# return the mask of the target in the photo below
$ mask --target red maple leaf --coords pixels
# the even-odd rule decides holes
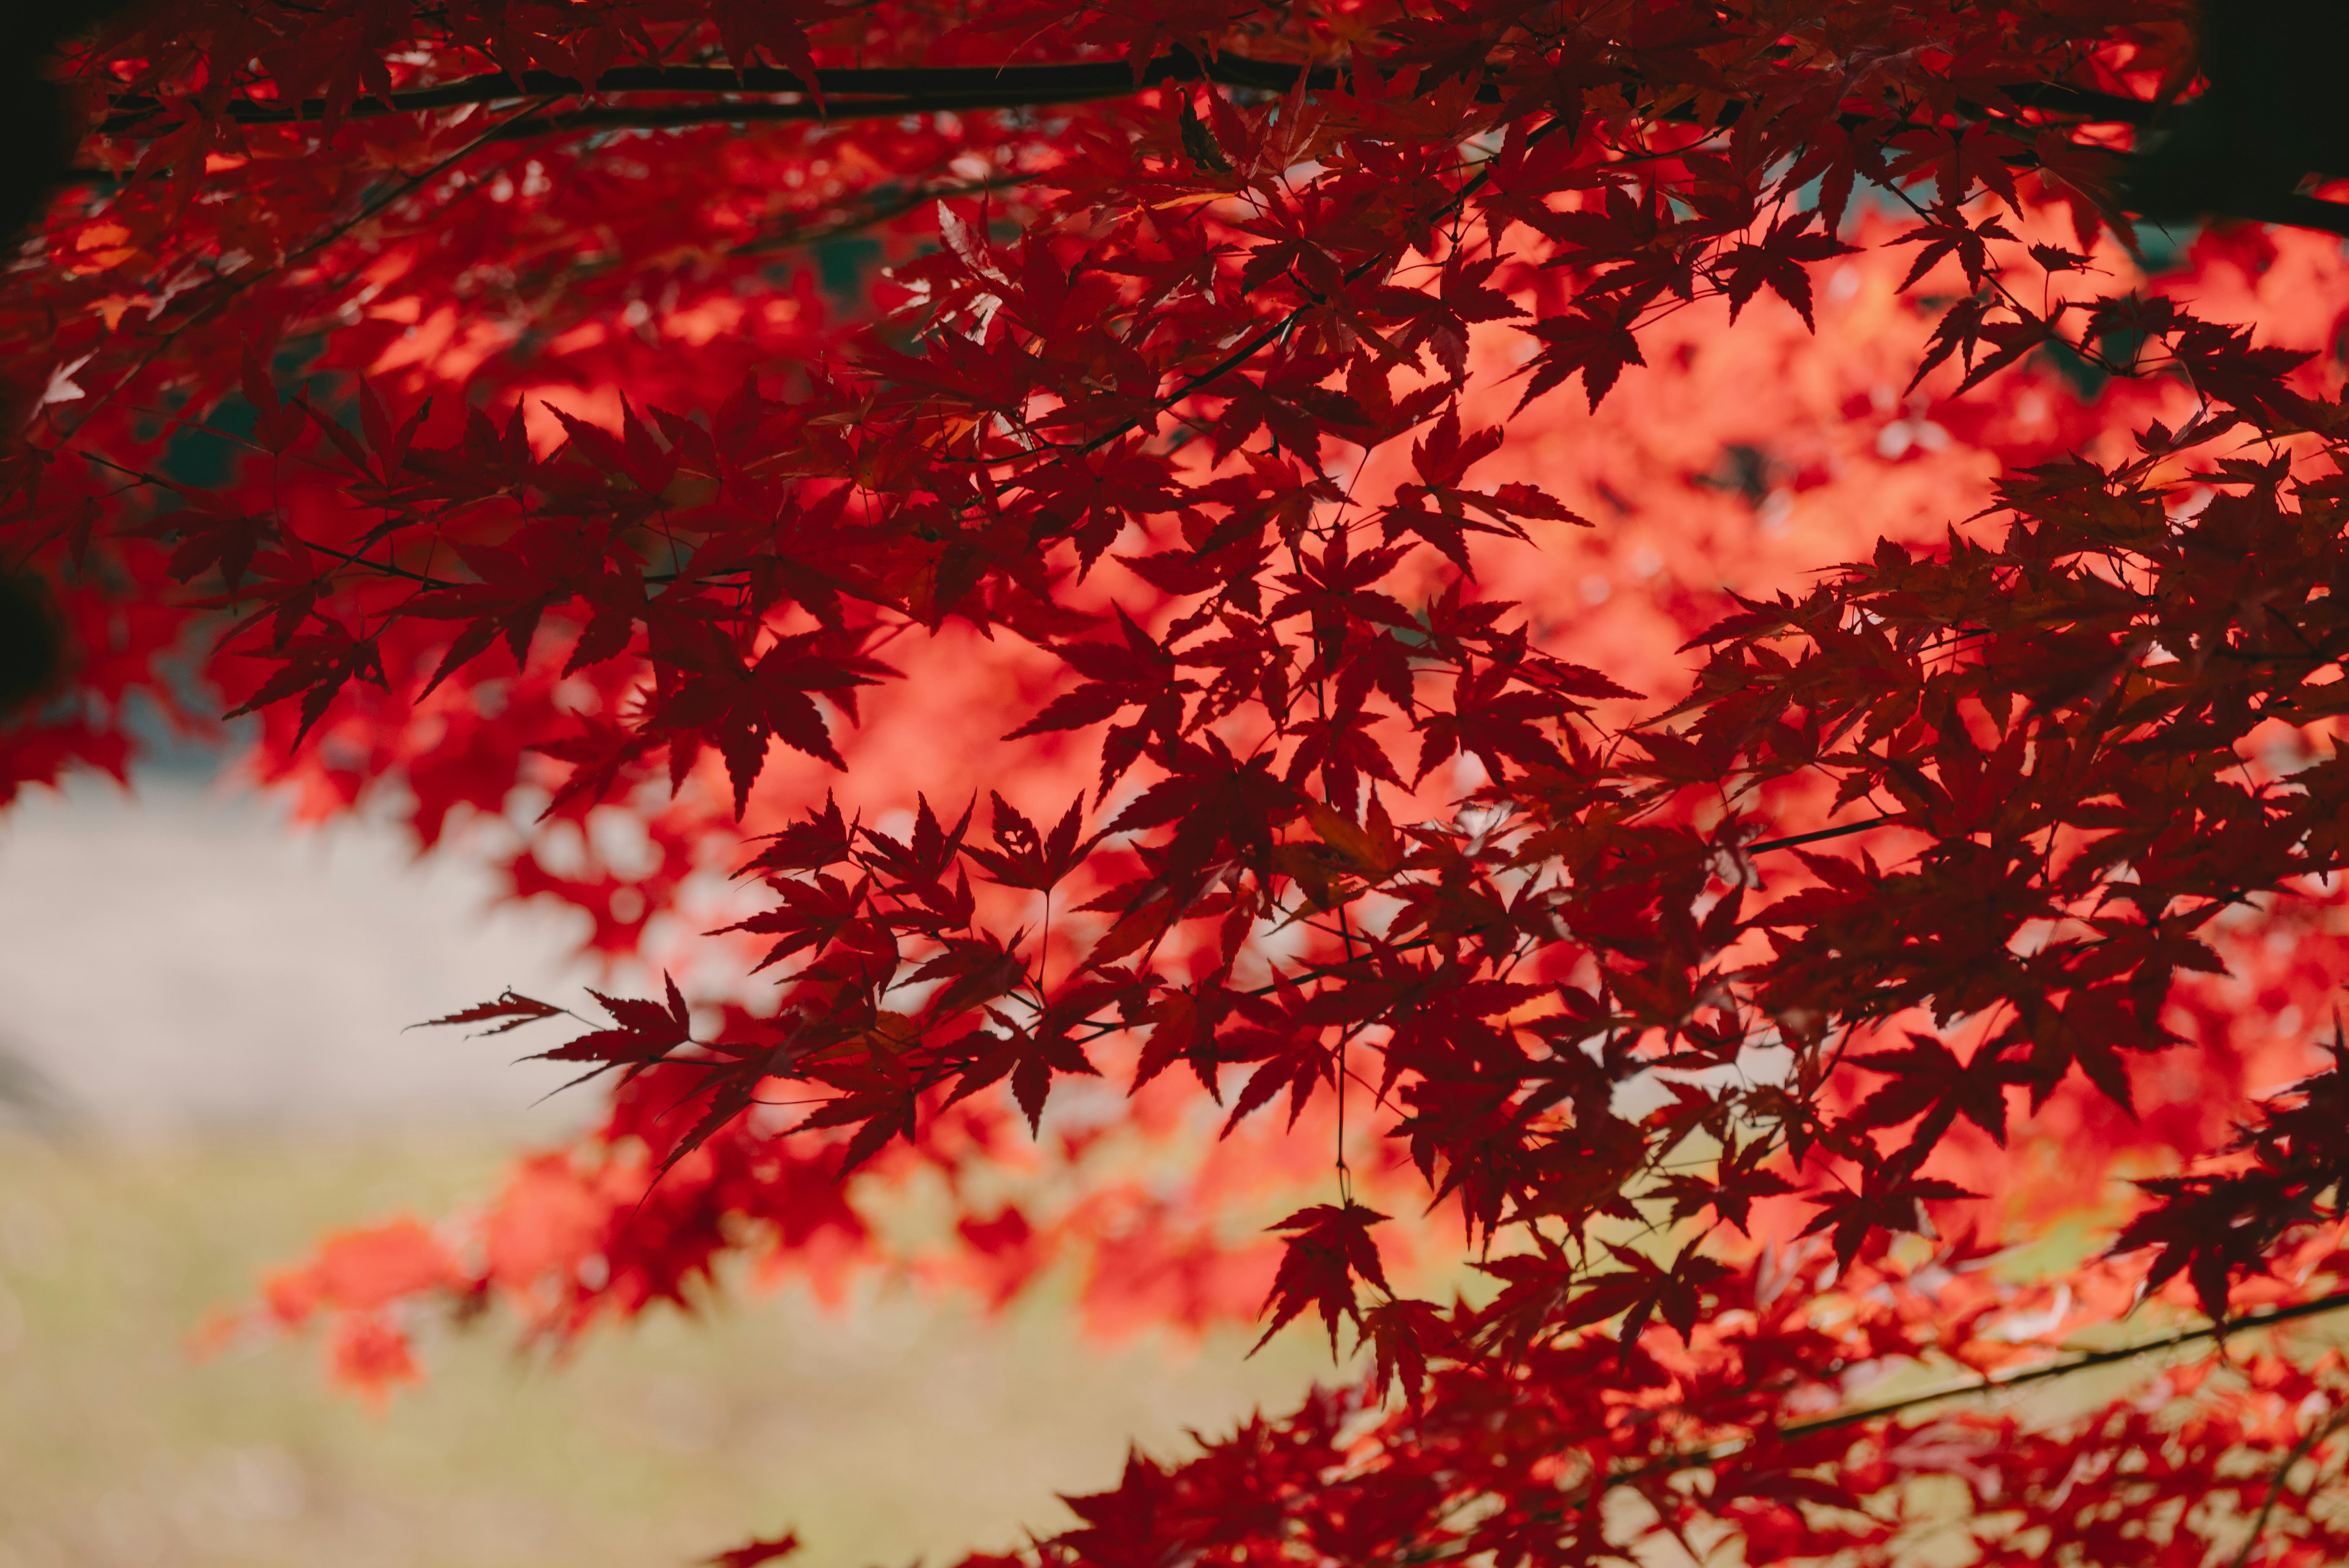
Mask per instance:
[[[1377,1247],[1369,1235],[1369,1227],[1385,1221],[1387,1217],[1349,1200],[1342,1205],[1319,1204],[1298,1210],[1268,1229],[1286,1237],[1281,1263],[1265,1309],[1272,1316],[1258,1346],[1309,1307],[1319,1312],[1334,1347],[1340,1317],[1361,1324],[1361,1313],[1355,1282],[1358,1279],[1383,1293],[1388,1289]]]

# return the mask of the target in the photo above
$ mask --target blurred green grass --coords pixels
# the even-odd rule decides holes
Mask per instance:
[[[1183,1451],[1185,1428],[1220,1432],[1259,1403],[1278,1408],[1331,1369],[1325,1343],[1292,1331],[1251,1361],[1244,1332],[1103,1347],[1084,1341],[1066,1306],[1043,1298],[995,1321],[961,1298],[877,1290],[837,1314],[793,1293],[738,1292],[695,1319],[667,1312],[592,1339],[564,1363],[518,1350],[510,1320],[429,1339],[429,1381],[378,1413],[327,1386],[315,1339],[244,1346],[199,1363],[187,1342],[210,1310],[248,1297],[262,1270],[296,1258],[325,1231],[404,1210],[436,1214],[491,1190],[512,1147],[491,1135],[375,1134],[122,1143],[0,1137],[0,1567],[477,1568],[682,1564],[788,1526],[805,1541],[804,1568],[934,1561],[1071,1522],[1053,1496],[1112,1485],[1130,1439],[1162,1456]]]

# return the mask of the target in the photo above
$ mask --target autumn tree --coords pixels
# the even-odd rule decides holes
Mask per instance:
[[[999,1303],[1059,1268],[1101,1321],[1303,1320],[1365,1350],[1365,1377],[1178,1459],[1143,1457],[1027,1559],[1057,1564],[1619,1561],[1643,1536],[1760,1561],[1907,1562],[1938,1531],[1986,1562],[2340,1562],[2341,1359],[2282,1326],[2343,1304],[2349,1050],[2335,1022],[2349,769],[2334,742],[2349,648],[2343,161],[2312,82],[2342,25],[2315,5],[2217,9],[2204,36],[2176,0],[1989,6],[1660,0],[1325,5],[785,0],[189,0],[113,16],[53,61],[85,130],[0,298],[8,591],[59,628],[0,744],[7,789],[131,763],[134,705],[196,728],[243,715],[254,769],[321,815],[386,801],[424,845],[491,860],[513,893],[580,909],[609,992],[481,1000],[440,1022],[539,1044],[609,1096],[594,1136],[526,1159],[471,1234],[402,1221],[334,1238],[265,1290],[267,1317],[323,1324],[340,1371],[375,1387],[414,1375],[414,1332],[488,1302],[555,1337],[689,1296],[730,1256],[828,1282],[904,1257],[874,1217],[908,1181],[939,1180],[957,1207],[925,1260]],[[2160,1381],[2060,1417],[1978,1396],[2135,1355],[2166,1346]],[[2102,1240],[2060,1276],[2027,1246],[2063,1218]]]

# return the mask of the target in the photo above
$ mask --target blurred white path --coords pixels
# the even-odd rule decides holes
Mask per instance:
[[[318,827],[292,825],[270,799],[163,775],[127,794],[103,780],[78,784],[63,795],[33,790],[0,815],[0,1070],[47,1094],[63,1120],[98,1130],[355,1129],[473,1123],[552,1133],[593,1114],[592,1089],[533,1105],[568,1075],[554,1064],[513,1064],[528,1038],[469,1039],[456,1030],[403,1031],[406,1026],[492,996],[506,985],[559,1001],[575,997],[587,969],[569,960],[558,913],[491,909],[486,877],[452,856],[418,861],[388,827],[356,820]]]

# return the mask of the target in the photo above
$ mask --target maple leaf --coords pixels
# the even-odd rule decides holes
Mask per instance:
[[[2184,1273],[2204,1312],[2217,1321],[2227,1316],[2230,1285],[2241,1277],[2267,1272],[2267,1260],[2284,1235],[2336,1218],[2349,1175],[2349,1139],[2344,1139],[2344,1110],[2349,1110],[2349,1041],[2337,1023],[2329,1050],[2333,1066],[2257,1105],[2257,1118],[2241,1124],[2225,1156],[2250,1156],[2249,1168],[2137,1180],[2135,1185],[2158,1201],[2131,1218],[2111,1247],[2113,1255],[2156,1248],[2144,1287],[2150,1293]]]
[[[799,1131],[844,1127],[855,1128],[842,1156],[835,1176],[843,1178],[874,1157],[894,1138],[904,1137],[909,1144],[916,1140],[920,1106],[919,1087],[910,1076],[903,1061],[885,1054],[877,1059],[829,1064],[810,1075],[841,1092],[801,1120]]]
[[[1294,786],[1316,768],[1322,774],[1325,798],[1348,811],[1354,810],[1365,775],[1401,786],[1402,782],[1383,748],[1370,735],[1371,727],[1380,721],[1357,704],[1324,718],[1303,721],[1293,729],[1298,742],[1287,770],[1287,781]]]
[[[638,417],[631,401],[622,397],[623,431],[618,440],[598,426],[547,404],[547,410],[564,428],[571,444],[608,474],[627,480],[648,496],[658,496],[675,477],[678,458],[677,450],[663,446]]]
[[[1433,711],[1421,722],[1422,748],[1413,781],[1423,780],[1438,763],[1463,751],[1476,756],[1495,779],[1507,775],[1504,759],[1564,769],[1569,764],[1555,742],[1540,732],[1540,723],[1558,716],[1558,702],[1538,691],[1508,689],[1514,672],[1503,663],[1487,661],[1457,682],[1452,710]]]
[[[1246,1012],[1267,1018],[1270,1027],[1241,1028],[1217,1038],[1218,1056],[1221,1060],[1258,1064],[1226,1118],[1222,1134],[1226,1137],[1250,1114],[1271,1102],[1284,1087],[1289,1091],[1290,1104],[1288,1125],[1292,1130],[1316,1089],[1327,1084],[1336,1087],[1337,1054],[1322,1041],[1320,1029],[1297,1014],[1307,1011],[1301,996],[1284,984],[1284,1011],[1268,1013],[1259,1006],[1245,1008]]]
[[[1660,1317],[1687,1342],[1702,1310],[1706,1287],[1729,1277],[1728,1266],[1697,1252],[1702,1238],[1687,1242],[1669,1264],[1660,1264],[1640,1251],[1606,1243],[1609,1251],[1626,1268],[1589,1277],[1558,1320],[1568,1327],[1598,1323],[1621,1316],[1617,1339],[1627,1351],[1652,1317]]]
[[[711,1568],[761,1568],[762,1564],[781,1560],[800,1551],[801,1543],[795,1534],[788,1532],[779,1536],[755,1539],[703,1560]]]
[[[1816,329],[1810,282],[1805,265],[1851,253],[1856,248],[1837,241],[1831,234],[1806,233],[1817,212],[1802,212],[1776,220],[1760,243],[1732,246],[1720,264],[1719,280],[1730,302],[1733,321],[1759,289],[1766,286],[1797,311],[1807,327]]]
[[[1779,1173],[1759,1168],[1760,1162],[1777,1152],[1777,1146],[1769,1138],[1757,1138],[1741,1145],[1733,1131],[1724,1137],[1713,1180],[1679,1173],[1664,1181],[1661,1190],[1673,1196],[1672,1219],[1687,1218],[1709,1207],[1742,1231],[1748,1231],[1753,1203],[1758,1199],[1790,1194],[1797,1189]]]
[[[461,1025],[492,1022],[494,1026],[481,1033],[497,1034],[542,1019],[564,1014],[566,1010],[518,994],[510,989],[490,1002],[481,1003],[449,1015],[426,1021],[415,1027]]]
[[[1503,434],[1497,426],[1462,439],[1456,407],[1449,408],[1424,441],[1413,443],[1413,461],[1423,484],[1398,486],[1395,503],[1382,514],[1382,527],[1390,543],[1405,532],[1416,533],[1443,551],[1464,575],[1472,570],[1464,535],[1470,531],[1526,537],[1513,517],[1529,514],[1578,522],[1571,513],[1534,486],[1516,481],[1495,495],[1461,487],[1459,482],[1467,468],[1499,447]],[[1496,520],[1491,524],[1464,516],[1463,506],[1474,506]],[[1422,496],[1436,500],[1439,509],[1432,513],[1417,503]]]
[[[1215,450],[1219,457],[1237,451],[1258,429],[1267,430],[1284,450],[1302,456],[1318,469],[1324,436],[1360,440],[1367,435],[1372,418],[1352,394],[1321,385],[1337,367],[1334,358],[1286,358],[1253,378],[1238,377],[1220,391],[1230,400],[1213,427]]]
[[[775,739],[838,768],[845,766],[830,738],[828,725],[809,693],[823,691],[846,706],[854,688],[874,684],[885,670],[842,648],[829,634],[819,631],[776,638],[767,651],[747,665],[714,638],[694,650],[678,649],[668,658],[685,671],[685,678],[658,705],[649,726],[698,741],[703,734],[712,737],[725,758],[738,818],[745,808],[750,787],[761,773],[770,742]]]
[[[378,503],[398,499],[406,490],[401,472],[410,447],[429,412],[429,400],[421,402],[397,426],[374,386],[362,378],[358,385],[357,407],[359,431],[356,436],[317,405],[305,400],[302,406],[313,422],[346,461],[357,482],[357,493]]]
[[[1445,262],[1437,294],[1395,287],[1380,288],[1371,296],[1371,308],[1403,326],[1389,335],[1398,348],[1414,349],[1423,345],[1431,348],[1446,374],[1456,383],[1466,379],[1470,326],[1480,323],[1525,316],[1526,312],[1506,294],[1488,284],[1505,258],[1497,254],[1472,262],[1456,247]]]
[[[525,666],[533,637],[545,610],[569,595],[564,589],[550,589],[541,565],[512,550],[483,545],[464,545],[458,553],[481,581],[444,588],[419,597],[408,613],[433,618],[465,618],[471,622],[450,645],[425,689],[427,694],[502,636],[518,670]],[[632,618],[624,614],[618,621],[617,639],[624,647]],[[593,621],[581,641],[582,653],[599,631]],[[574,652],[572,667],[592,661]]]
[[[1310,1307],[1323,1318],[1334,1351],[1340,1317],[1360,1324],[1362,1320],[1354,1281],[1358,1278],[1385,1294],[1388,1289],[1377,1247],[1368,1230],[1388,1217],[1349,1200],[1341,1205],[1320,1204],[1299,1210],[1267,1229],[1286,1238],[1281,1262],[1265,1308],[1272,1319],[1257,1343],[1259,1348],[1290,1321]]]
[[[1237,758],[1214,732],[1206,732],[1204,745],[1185,745],[1167,757],[1171,775],[1144,790],[1112,820],[1109,833],[1174,824],[1161,880],[1176,887],[1194,888],[1223,851],[1265,877],[1270,874],[1274,830],[1303,811],[1305,800],[1273,772],[1269,756]]]
[[[968,853],[965,844],[973,808],[968,805],[951,830],[944,826],[925,795],[917,795],[917,810],[912,832],[903,842],[872,828],[861,829],[866,865],[906,888],[936,888],[960,855]]]
[[[755,841],[769,846],[735,874],[739,877],[759,872],[771,875],[820,870],[847,862],[854,847],[856,826],[844,819],[832,793],[828,791],[823,811],[808,810],[805,821]]]
[[[1098,838],[1081,843],[1079,839],[1082,818],[1082,795],[1070,805],[1048,838],[999,794],[991,795],[996,849],[968,844],[961,852],[985,868],[991,879],[1004,886],[1048,891],[1060,883],[1083,859]]]
[[[1959,261],[1970,291],[1979,291],[1992,266],[1987,243],[1993,239],[2014,241],[2018,237],[1994,217],[1985,217],[1979,224],[1971,224],[1953,213],[1944,222],[1925,223],[1896,238],[1893,244],[1911,244],[1922,246],[1899,286],[1904,293],[1944,258],[1954,257]]]
[[[597,718],[584,720],[582,734],[533,744],[530,749],[574,765],[571,776],[553,794],[541,814],[542,821],[574,802],[594,803],[616,792],[623,776],[655,747],[656,738],[641,731]]]
[[[1015,1102],[1027,1119],[1032,1135],[1038,1130],[1054,1075],[1096,1076],[1100,1074],[1068,1032],[1070,1021],[1055,1012],[1038,1028],[1025,1027],[990,1010],[1000,1033],[978,1033],[960,1043],[968,1054],[960,1067],[950,1105],[1009,1077]]]
[[[631,1078],[667,1058],[673,1050],[693,1044],[690,1012],[674,981],[665,974],[666,1004],[647,1000],[608,996],[591,989],[589,992],[613,1020],[613,1027],[596,1030],[536,1055],[532,1059],[599,1064],[587,1074],[590,1077],[616,1067],[623,1069],[623,1079]]]
[[[1184,694],[1197,690],[1196,683],[1174,676],[1175,657],[1121,609],[1118,619],[1124,637],[1123,646],[1103,642],[1061,643],[1052,650],[1087,679],[1086,683],[1056,695],[1040,712],[1006,736],[1007,740],[1090,725],[1113,716],[1129,706],[1144,710],[1135,723],[1113,731],[1103,751],[1101,793],[1105,799],[1110,785],[1139,754],[1151,736],[1170,742],[1181,729]]]
[[[1023,933],[1017,933],[1000,946],[993,936],[946,939],[940,950],[905,976],[907,984],[936,982],[940,987],[924,1010],[933,1020],[944,1020],[1010,993],[1026,979],[1026,968],[1015,952]]]
[[[2002,1147],[2006,1140],[2007,1111],[2003,1093],[2005,1086],[2028,1081],[2025,1068],[1992,1049],[1978,1050],[1972,1063],[1961,1064],[1943,1043],[1932,1035],[1910,1032],[1907,1047],[1849,1057],[1849,1064],[1892,1075],[1896,1081],[1872,1092],[1852,1113],[1851,1125],[1860,1127],[1892,1127],[1921,1115],[1926,1118],[1912,1141],[1920,1147],[1930,1147],[1960,1115],[1990,1135]]]
[[[1325,638],[1351,623],[1401,625],[1409,624],[1409,612],[1392,596],[1371,587],[1392,573],[1405,552],[1391,546],[1354,555],[1347,530],[1336,531],[1319,557],[1300,556],[1297,570],[1281,575],[1278,580],[1289,590],[1267,611],[1267,618],[1275,622],[1299,615],[1311,615],[1318,631]]]
[[[723,47],[739,71],[750,65],[762,48],[793,71],[820,106],[823,102],[823,88],[804,23],[827,21],[839,7],[829,0],[797,0],[791,5],[758,4],[749,0],[715,0],[710,8]],[[726,1563],[722,1568],[752,1568],[765,1557],[748,1563]]]
[[[269,369],[255,348],[248,345],[242,362],[239,388],[256,415],[255,441],[273,455],[283,454],[309,425],[309,412],[298,397],[291,403],[281,400]]]
[[[1859,1189],[1826,1194],[1810,1199],[1820,1210],[1803,1231],[1806,1235],[1832,1230],[1832,1242],[1838,1262],[1847,1267],[1872,1231],[1914,1231],[1926,1225],[1925,1202],[1981,1197],[1946,1179],[1901,1174],[1878,1168],[1865,1170]]]
[[[1180,140],[1185,153],[1202,174],[1230,175],[1233,167],[1206,124],[1198,117],[1195,108],[1187,96],[1181,100],[1178,119]]]
[[[1381,1391],[1399,1385],[1414,1412],[1423,1410],[1428,1376],[1429,1349],[1450,1350],[1456,1348],[1456,1340],[1441,1313],[1433,1303],[1408,1298],[1395,1298],[1375,1303],[1363,1314],[1362,1331],[1374,1348],[1373,1385]]]
[[[809,879],[783,879],[771,884],[782,898],[782,906],[718,929],[719,932],[738,930],[779,939],[754,968],[755,972],[801,952],[820,955],[833,941],[853,937],[860,929],[869,907],[870,877],[859,878],[853,886],[836,877],[820,874]]]
[[[227,717],[239,717],[297,695],[301,697],[296,744],[319,722],[336,696],[354,679],[382,685],[386,683],[379,648],[375,639],[357,637],[337,621],[319,616],[320,631],[297,634],[285,640],[277,654],[254,657],[277,657],[282,664],[246,701],[229,711]]]
[[[1620,317],[1603,315],[1588,308],[1578,308],[1568,314],[1546,317],[1522,329],[1533,335],[1542,347],[1525,369],[1532,378],[1517,406],[1520,410],[1543,393],[1579,372],[1583,378],[1590,409],[1595,411],[1628,366],[1646,364],[1637,338]]]
[[[1308,805],[1307,817],[1316,835],[1356,873],[1372,880],[1383,879],[1402,866],[1405,848],[1385,807],[1374,791],[1370,799],[1364,821],[1359,825],[1329,807],[1316,804]]]
[[[1934,177],[1938,207],[1953,210],[1963,204],[1976,182],[2002,198],[2010,209],[2020,211],[2021,205],[2013,172],[2004,160],[2021,151],[2019,145],[1992,127],[1967,126],[1961,128],[1908,130],[1892,139],[1891,146],[1902,150],[1885,163],[1881,176],[1888,182],[1906,182],[1929,171]]]

